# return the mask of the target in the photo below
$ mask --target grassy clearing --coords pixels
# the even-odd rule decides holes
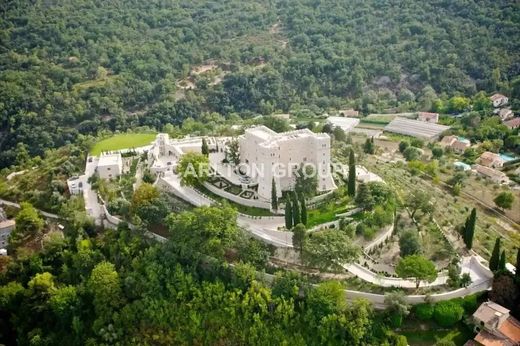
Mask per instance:
[[[405,325],[398,333],[407,337],[408,344],[412,346],[424,346],[433,345],[440,340],[453,342],[458,346],[464,345],[467,341],[473,337],[474,333],[465,325],[461,322],[449,330],[443,329],[439,329],[433,322],[427,323],[417,323],[417,326]]]
[[[90,152],[91,155],[98,156],[101,152],[119,150],[129,148],[135,148],[147,145],[151,143],[155,139],[156,135],[155,133],[129,133],[125,134],[118,134],[108,138],[102,140],[96,143],[92,148]]]
[[[307,227],[310,228],[324,223],[333,221],[337,219],[335,215],[347,212],[349,209],[348,207],[350,199],[348,196],[344,196],[336,200],[332,200],[322,205],[316,209],[308,210],[308,220]]]
[[[397,190],[403,197],[417,189],[430,192],[435,200],[436,204],[434,215],[435,218],[444,229],[451,234],[455,234],[455,227],[463,223],[470,212],[472,207],[476,206],[478,211],[477,224],[473,249],[478,253],[485,258],[489,258],[495,239],[499,235],[504,237],[503,246],[506,250],[509,262],[513,261],[520,240],[513,230],[508,230],[500,224],[495,216],[488,213],[479,205],[463,196],[454,196],[448,191],[441,186],[435,184],[431,181],[417,176],[413,176],[403,167],[399,165],[379,162],[373,157],[367,157],[363,164],[371,171],[379,175],[389,184]],[[473,186],[476,190],[477,185]]]

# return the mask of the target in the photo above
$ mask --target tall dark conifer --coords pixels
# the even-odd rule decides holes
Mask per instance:
[[[201,153],[206,156],[210,155],[209,154],[209,148],[207,142],[205,138],[203,138],[202,141]]]
[[[286,195],[285,206],[285,225],[288,230],[292,229],[293,224],[292,209],[292,205],[290,199],[289,194]]]
[[[463,238],[466,246],[469,249],[473,248],[472,247],[473,241],[476,222],[476,210],[477,209],[473,208],[469,217],[466,221]]]
[[[300,215],[301,223],[304,225],[308,224],[307,223],[307,210],[305,198],[303,194],[300,194],[299,196],[301,211]]]
[[[300,208],[296,192],[294,190],[291,195],[292,195],[292,212],[293,224],[294,226],[300,223],[301,223],[300,210]]]
[[[355,164],[356,166],[354,150],[352,149],[351,149],[349,157],[349,167],[348,176],[347,189],[348,195],[353,196],[355,196],[356,192],[356,169]]]
[[[506,254],[505,250],[503,250],[500,257],[499,263],[498,270],[505,270],[506,268]]]
[[[490,260],[489,261],[489,268],[491,271],[495,271],[499,268],[500,254],[500,246],[501,238],[497,236],[495,243]]]
[[[271,200],[271,206],[272,210],[278,210],[278,201],[276,185],[274,178],[272,180]]]

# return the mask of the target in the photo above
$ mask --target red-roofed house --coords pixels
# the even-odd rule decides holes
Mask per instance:
[[[520,117],[517,117],[510,120],[504,122],[503,124],[509,128],[511,129],[515,129],[520,127]]]
[[[478,333],[473,340],[468,341],[465,345],[475,345],[475,341],[477,345],[490,346],[515,346],[520,345],[520,322],[509,314],[509,310],[493,302],[486,302],[481,305],[473,315],[473,321],[475,325],[475,329]]]
[[[494,93],[490,98],[495,108],[500,107],[507,104],[508,102],[508,98],[505,96],[501,94],[497,93]]]
[[[355,117],[355,118],[359,117],[359,112],[353,109],[343,109],[345,110],[341,110],[338,112],[339,116],[348,117]]]
[[[439,119],[439,114],[437,113],[424,112],[420,112],[419,111],[417,120],[432,123],[437,123]]]
[[[485,177],[498,184],[509,184],[510,182],[508,176],[504,173],[500,171],[493,168],[488,167],[477,164],[476,163],[473,167],[473,168],[477,173]]]
[[[514,117],[514,114],[511,109],[507,108],[502,108],[504,109],[500,109],[500,112],[499,110],[498,114],[501,119],[502,120],[506,120],[510,118]]]
[[[471,145],[470,141],[467,139],[454,136],[446,136],[444,137],[443,137],[439,144],[443,147],[446,148],[450,148],[454,151],[458,153],[463,153],[466,149],[470,147]]]

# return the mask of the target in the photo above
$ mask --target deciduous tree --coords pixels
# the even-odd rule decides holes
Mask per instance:
[[[499,208],[504,209],[511,209],[514,201],[514,195],[509,191],[504,191],[500,193],[495,197],[494,202]]]
[[[327,231],[314,232],[309,235],[304,248],[304,262],[311,267],[316,267],[323,270],[330,270],[336,272],[344,270],[343,266],[356,260],[360,254],[360,250],[358,246],[353,244],[344,233],[334,230],[325,230]]]
[[[437,271],[433,262],[420,255],[412,255],[401,259],[398,263],[396,267],[396,272],[399,277],[408,279],[409,278],[415,279],[417,289],[419,286],[421,281],[425,281],[432,282],[437,278]]]
[[[177,172],[180,177],[182,184],[188,186],[193,186],[204,183],[208,179],[210,171],[210,166],[208,157],[202,154],[192,152],[182,155],[179,161],[177,168]]]

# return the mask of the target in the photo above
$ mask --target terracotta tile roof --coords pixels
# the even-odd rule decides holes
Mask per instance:
[[[497,100],[501,98],[503,98],[507,97],[501,94],[497,93],[495,94],[494,94],[489,98],[493,101]]]
[[[497,154],[490,152],[485,152],[480,156],[479,160],[480,164],[484,165],[485,166],[491,166],[494,162],[499,163],[503,161],[501,157]]]
[[[504,173],[495,169],[488,167],[476,164],[475,166],[474,164],[474,169],[479,173],[488,177],[502,179],[506,180],[508,176]]]
[[[503,124],[510,128],[515,128],[520,126],[520,117],[517,117],[510,120],[504,122]]]
[[[515,343],[520,344],[520,322],[514,318],[510,316],[507,320],[502,323],[498,330],[501,333]]]
[[[451,146],[454,142],[455,140],[456,142],[456,137],[454,136],[444,136],[440,142],[441,145]]]
[[[482,345],[487,346],[515,346],[515,344],[507,339],[505,338],[494,335],[486,331],[482,331],[473,339]]]

